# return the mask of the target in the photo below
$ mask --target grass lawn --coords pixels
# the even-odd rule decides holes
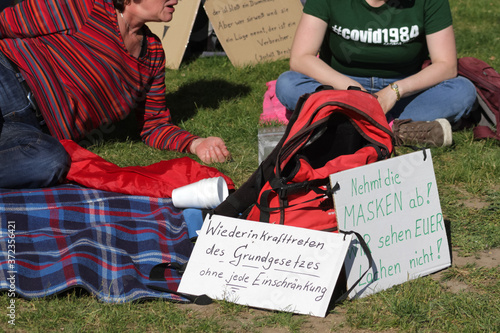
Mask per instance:
[[[19,299],[16,304],[16,332],[119,332],[126,331],[149,332],[313,332],[338,331],[342,332],[391,331],[432,332],[496,332],[500,331],[500,215],[500,143],[491,140],[474,141],[471,129],[454,133],[454,146],[444,148],[433,148],[432,153],[443,214],[449,224],[454,258],[452,267],[434,275],[417,279],[359,300],[345,302],[336,308],[325,318],[314,318],[286,313],[261,311],[225,302],[221,302],[205,307],[157,301],[114,305],[103,304],[84,292],[74,291],[59,297],[51,297],[28,301]],[[235,69],[226,57],[209,57],[184,62],[178,71],[168,70],[166,75],[168,103],[175,123],[192,132],[202,136],[222,136],[233,154],[233,162],[214,165],[229,176],[240,186],[258,166],[257,130],[267,81],[274,80],[282,72],[288,69],[288,62],[284,60]],[[480,58],[500,70],[500,9],[497,2],[489,0],[450,0],[453,15],[459,56],[471,56]],[[146,147],[132,130],[134,125],[127,118],[111,137],[89,148],[104,158],[119,165],[148,165],[162,160],[185,156],[180,153],[161,151]],[[0,312],[5,314],[9,299],[6,293],[0,295]],[[0,330],[11,331],[7,316],[0,317]],[[400,155],[410,150],[398,149]]]

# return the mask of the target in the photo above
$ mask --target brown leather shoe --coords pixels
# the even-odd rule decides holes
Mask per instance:
[[[410,119],[399,120],[399,119],[394,120],[392,129],[395,137],[395,146],[410,145],[416,145],[428,147],[441,147],[450,146],[452,143],[452,129],[450,123],[445,119],[441,118],[433,121],[413,121]]]

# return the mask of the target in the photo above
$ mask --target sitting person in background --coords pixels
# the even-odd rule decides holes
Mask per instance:
[[[63,139],[82,140],[91,131],[126,118],[132,111],[136,113],[142,140],[152,147],[196,154],[205,163],[225,161],[230,155],[222,139],[217,137],[200,138],[172,124],[170,112],[166,107],[165,56],[160,40],[145,26],[146,22],[169,22],[172,18],[177,0],[162,1],[150,0],[26,0],[16,5],[5,9],[0,14],[0,158],[2,165],[0,172],[0,188],[35,188],[55,185],[63,178],[69,167],[69,157],[59,140]]]
[[[458,126],[462,118],[468,116],[475,102],[476,94],[474,85],[466,78],[457,76],[457,57],[451,12],[447,0],[396,1],[378,0],[307,0],[299,23],[291,50],[290,65],[291,70],[279,76],[276,86],[276,96],[288,110],[293,110],[299,97],[304,94],[313,92],[321,85],[328,85],[339,90],[354,86],[376,95],[395,135],[396,145],[415,144],[430,146],[447,146],[452,144],[452,125]],[[422,69],[424,61],[429,58],[432,64]]]

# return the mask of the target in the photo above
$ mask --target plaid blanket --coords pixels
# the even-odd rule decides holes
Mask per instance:
[[[0,189],[0,290],[10,291],[15,280],[15,294],[28,299],[60,293],[72,288],[81,287],[95,295],[100,301],[112,303],[123,302],[146,298],[164,298],[180,301],[186,300],[171,293],[159,292],[148,288],[150,271],[155,265],[166,262],[185,263],[191,253],[192,245],[182,211],[173,207],[170,198],[162,199],[140,196],[132,196],[67,185],[48,189],[15,191]],[[180,277],[176,271],[167,270],[162,287],[176,292]]]

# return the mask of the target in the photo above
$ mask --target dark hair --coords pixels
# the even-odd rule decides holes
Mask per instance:
[[[127,5],[132,1],[130,0],[113,0],[114,7],[120,12],[123,12],[125,8],[125,5]]]

